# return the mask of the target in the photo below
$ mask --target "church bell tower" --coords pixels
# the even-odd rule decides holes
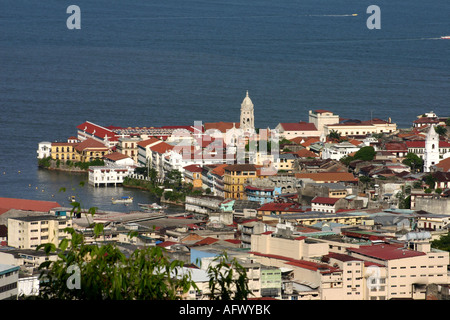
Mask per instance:
[[[254,122],[254,106],[250,98],[249,97],[248,92],[247,90],[246,95],[241,105],[240,124],[240,129],[244,130],[244,132],[248,132],[252,133],[255,131]]]
[[[431,167],[439,162],[439,136],[437,132],[435,130],[435,126],[431,125],[426,137],[425,143],[424,162],[424,172],[430,172]]]

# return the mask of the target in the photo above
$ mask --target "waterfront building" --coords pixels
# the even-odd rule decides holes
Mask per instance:
[[[142,167],[148,167],[152,159],[152,156],[151,147],[159,143],[163,142],[163,141],[154,137],[149,137],[151,138],[147,139],[141,141],[137,143],[138,149],[138,160],[137,164]]]
[[[387,133],[392,133],[396,131],[397,127],[395,123],[392,123],[390,119],[386,121],[378,118],[376,118],[369,120],[365,121],[353,120],[349,120],[344,122],[332,124],[328,124],[324,125],[324,132],[327,136],[333,131],[337,132],[342,136],[365,137],[370,134]]]
[[[309,110],[309,123],[315,124],[314,125],[319,133],[319,134],[316,135],[319,136],[325,131],[327,125],[338,124],[340,120],[339,115],[337,115],[333,114],[333,112],[326,110],[321,109],[317,110]]]
[[[47,141],[43,141],[38,144],[37,157],[39,159],[43,159],[51,156],[51,153],[52,143]]]
[[[88,121],[85,122],[77,126],[77,139],[82,142],[88,139],[93,139],[101,143],[108,148],[110,148],[117,145],[120,135],[116,134],[113,130],[101,126]]]
[[[54,160],[59,160],[64,161],[69,160],[74,161],[76,158],[75,153],[76,155],[75,148],[77,145],[77,143],[61,142],[54,142],[52,143],[51,144],[51,158]]]
[[[88,183],[93,186],[97,187],[102,186],[115,186],[122,185],[124,181],[125,177],[130,176],[134,173],[135,166],[129,166],[109,165],[107,166],[90,166],[88,172]]]
[[[102,143],[97,140],[90,138],[88,138],[83,141],[79,143],[74,146],[75,156],[75,161],[80,162],[88,162],[96,160],[100,160],[104,158],[103,157],[111,152],[109,148]]]

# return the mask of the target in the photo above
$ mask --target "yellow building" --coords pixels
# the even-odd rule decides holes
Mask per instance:
[[[250,180],[257,179],[258,175],[256,166],[249,164],[237,164],[233,165],[230,165],[224,168],[224,193],[225,198],[229,198],[236,199],[240,200],[245,199],[245,193],[244,184]]]
[[[193,189],[202,189],[203,185],[202,177],[202,173],[203,169],[200,166],[196,165],[190,165],[185,167],[184,166],[184,171],[183,175],[186,183],[189,183],[193,185]]]
[[[64,161],[69,160],[74,161],[75,159],[75,149],[76,143],[62,142],[53,142],[51,145],[51,158],[54,160],[60,160]]]
[[[82,162],[88,162],[103,158],[103,156],[110,153],[110,149],[102,143],[91,138],[89,138],[75,146],[75,161]]]

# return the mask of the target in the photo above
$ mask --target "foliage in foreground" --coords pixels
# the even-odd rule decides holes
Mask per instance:
[[[152,247],[136,250],[127,258],[114,243],[101,245],[85,243],[82,235],[69,228],[68,231],[73,236],[71,240],[62,240],[58,249],[52,244],[45,244],[40,247],[47,253],[58,251],[58,261],[46,261],[40,265],[41,275],[41,285],[39,298],[46,299],[91,300],[157,300],[180,299],[182,294],[188,291],[191,286],[195,286],[191,279],[189,274],[177,274],[183,265],[181,261],[171,261],[163,254],[163,250],[158,247]]]
[[[38,299],[91,300],[176,300],[181,299],[190,290],[199,290],[189,272],[183,272],[184,262],[176,260],[170,260],[165,254],[164,249],[154,246],[138,249],[128,256],[121,252],[117,245],[110,243],[100,245],[85,242],[83,235],[71,228],[65,230],[71,235],[71,239],[63,239],[57,247],[50,243],[39,246],[37,250],[43,250],[48,254],[52,252],[57,253],[58,259],[54,261],[45,261],[40,265],[41,275],[41,285]],[[208,298],[216,300],[245,300],[250,293],[246,271],[235,259],[230,260],[225,253],[214,259],[217,263],[209,265],[207,272],[210,277],[209,286],[210,293]],[[103,231],[103,225],[97,224],[92,227],[97,238]]]

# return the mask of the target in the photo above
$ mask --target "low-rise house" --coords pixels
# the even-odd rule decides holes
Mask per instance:
[[[294,156],[294,154],[289,153],[279,154],[274,164],[274,166],[277,171],[280,172],[292,173],[296,156]]]
[[[189,183],[193,185],[193,189],[202,189],[203,187],[202,175],[203,169],[198,165],[191,165],[183,167],[183,177],[185,182],[189,184]]]
[[[345,141],[335,144],[325,144],[323,149],[322,150],[322,156],[321,154],[322,159],[328,159],[339,160],[344,157],[348,156],[355,152],[357,152],[360,148],[360,147],[346,141]]]
[[[340,209],[344,209],[347,208],[347,201],[343,199],[339,198],[321,197],[316,197],[312,199],[311,203],[311,207],[312,211],[317,211],[321,212],[334,213]]]
[[[119,152],[112,152],[112,153],[105,155],[103,158],[104,161],[106,166],[134,166],[135,162],[131,157],[126,155]]]

